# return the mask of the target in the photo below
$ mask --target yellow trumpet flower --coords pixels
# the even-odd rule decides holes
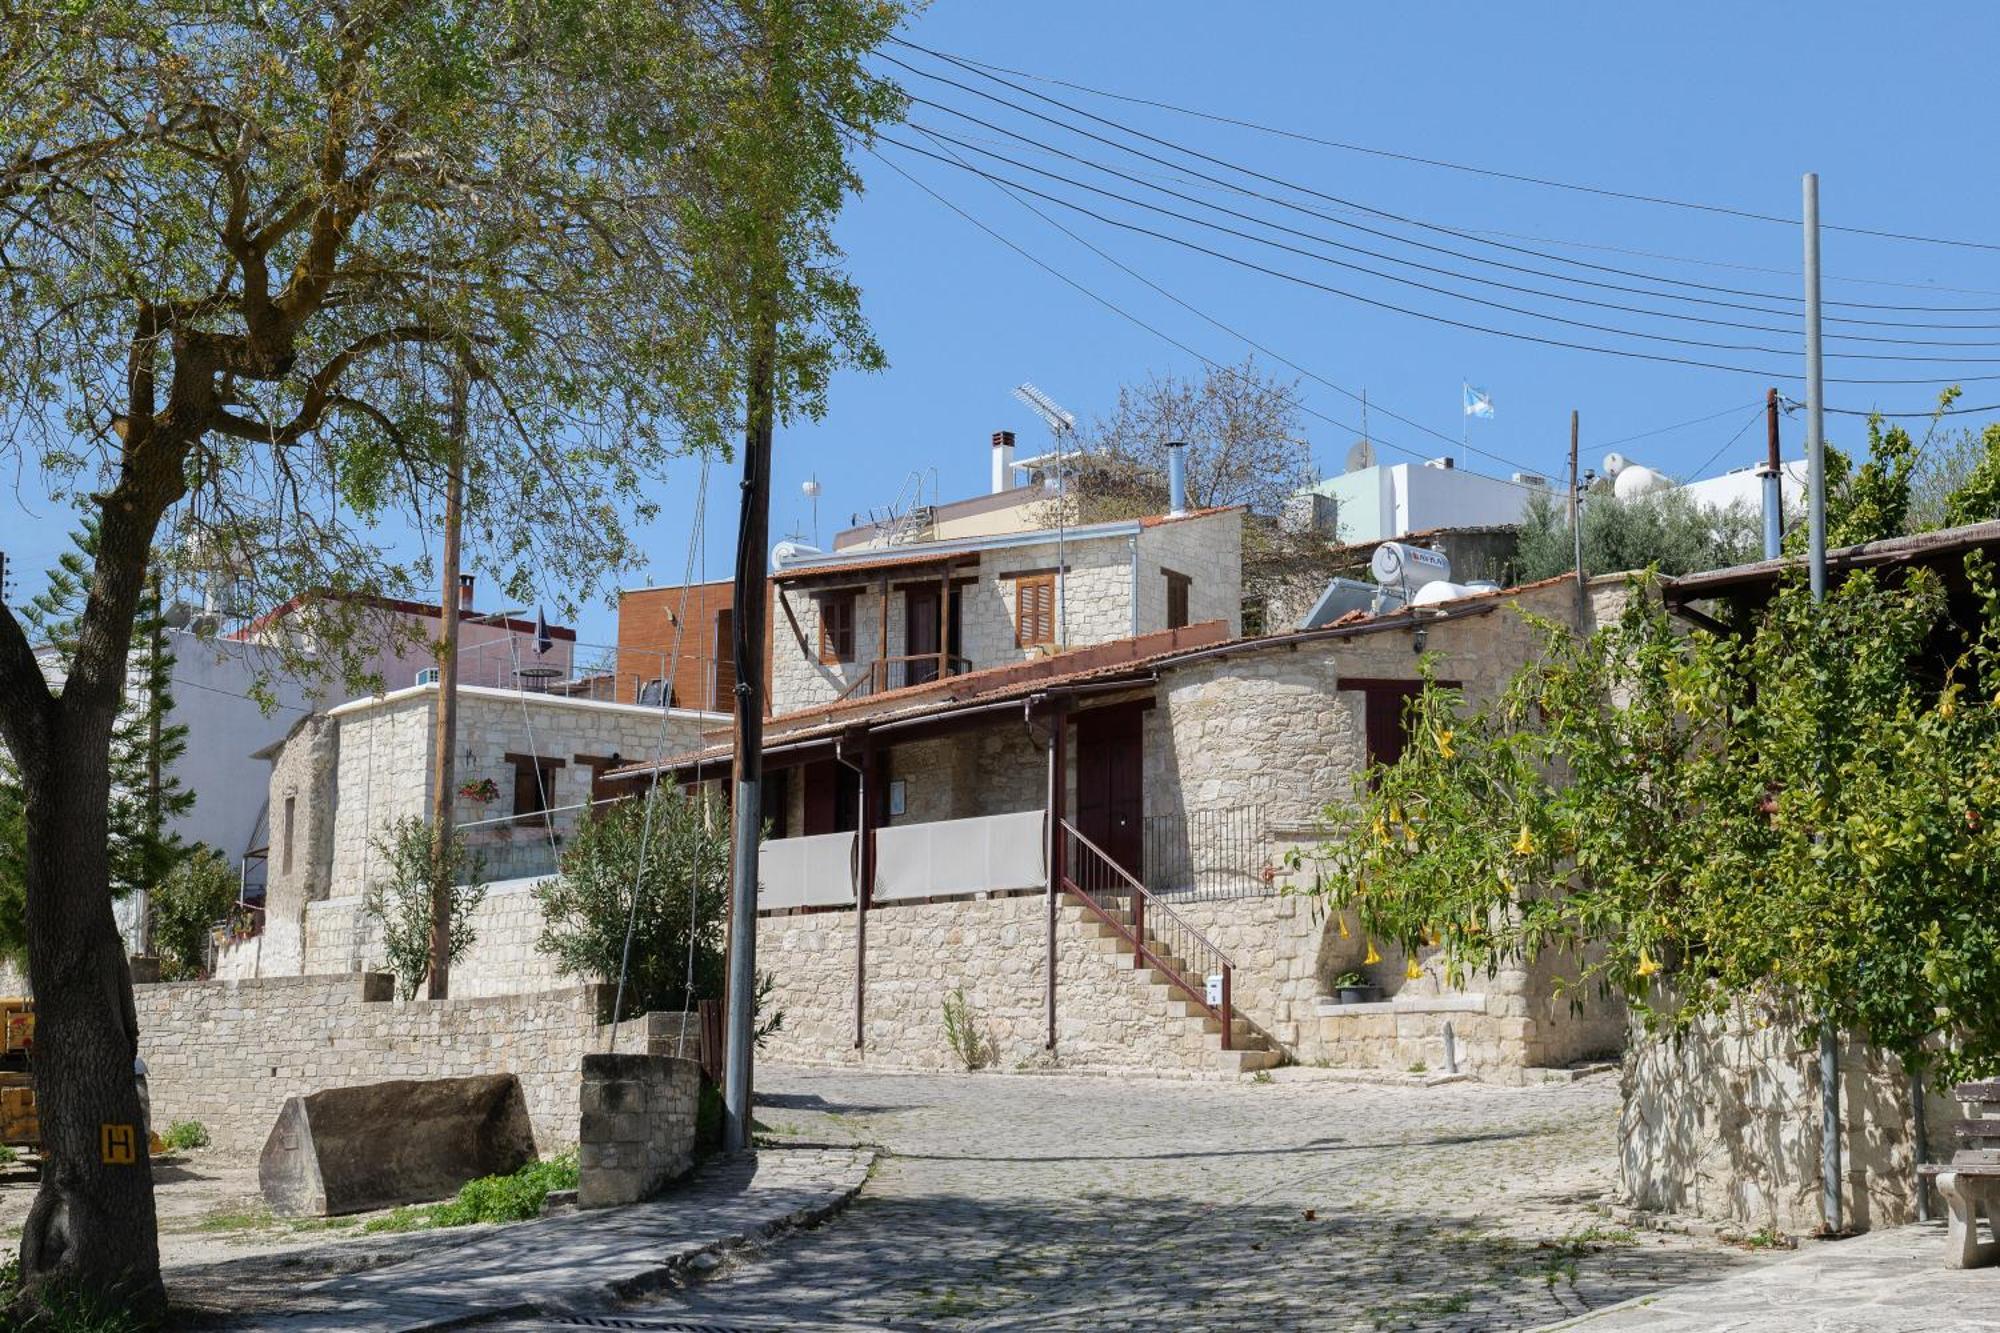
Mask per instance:
[[[1427,946],[1432,947],[1438,946],[1440,942],[1440,937],[1438,931],[1434,929],[1428,929],[1425,934],[1425,939]]]
[[[1453,731],[1449,729],[1439,729],[1436,734],[1436,744],[1442,758],[1449,759],[1454,756],[1454,750],[1452,746]]]
[[[1407,961],[1405,974],[1407,979],[1414,980],[1419,979],[1422,974],[1422,969],[1418,960],[1413,956]]]
[[[1384,819],[1378,815],[1373,822],[1372,830],[1379,843],[1386,846],[1390,842]]]
[[[1340,938],[1345,939],[1352,938],[1343,913],[1337,916],[1338,931]]]
[[[1637,974],[1642,977],[1649,977],[1661,971],[1661,964],[1650,957],[1646,949],[1642,947],[1640,951],[1638,964],[1636,970]]]
[[[1368,943],[1366,956],[1363,961],[1364,966],[1380,963],[1381,958],[1371,939]]]
[[[1529,826],[1524,823],[1521,828],[1519,835],[1511,847],[1517,856],[1526,857],[1533,855],[1535,850],[1535,845]]]

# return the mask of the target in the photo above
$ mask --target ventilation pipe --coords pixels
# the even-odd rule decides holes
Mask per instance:
[[[1767,392],[1767,436],[1768,456],[1766,466],[1760,470],[1762,488],[1764,556],[1768,559],[1778,559],[1782,552],[1782,477],[1776,388]]]
[[[1001,430],[992,434],[991,493],[997,495],[1012,488],[1015,453],[1015,437],[1013,431]]]
[[[1186,443],[1181,440],[1167,443],[1169,471],[1169,515],[1179,516],[1187,513],[1186,480]]]
[[[459,607],[462,612],[470,612],[474,604],[474,598],[475,576],[468,574],[460,574],[459,579]]]

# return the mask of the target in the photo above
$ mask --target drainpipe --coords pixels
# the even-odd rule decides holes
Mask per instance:
[[[1167,444],[1169,471],[1169,513],[1175,517],[1187,513],[1185,447],[1185,441],[1172,441]]]
[[[1767,462],[1759,474],[1762,480],[1762,508],[1764,555],[1766,559],[1777,559],[1781,554],[1782,532],[1782,492],[1777,390],[1773,387],[1767,391]]]
[[[1136,638],[1140,632],[1139,596],[1140,576],[1139,555],[1137,533],[1128,538],[1130,557],[1130,636]]]

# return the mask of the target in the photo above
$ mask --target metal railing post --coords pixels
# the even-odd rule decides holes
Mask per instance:
[[[1146,966],[1145,953],[1145,915],[1143,894],[1134,892],[1129,895],[1131,903],[1132,931],[1134,941],[1139,945],[1134,954],[1134,963],[1136,969]]]
[[[1232,1049],[1233,1029],[1232,967],[1224,961],[1221,971],[1221,1047],[1225,1052]]]

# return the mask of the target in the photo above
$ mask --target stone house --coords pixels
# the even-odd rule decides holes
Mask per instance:
[[[767,727],[765,815],[772,827],[760,871],[759,967],[772,973],[786,1021],[772,1051],[787,1058],[928,1067],[950,1064],[939,1011],[945,997],[962,990],[998,1061],[1244,1070],[1286,1060],[1398,1068],[1445,1065],[1447,1039],[1458,1067],[1503,1077],[1616,1049],[1624,1040],[1623,1008],[1611,1001],[1576,1012],[1555,995],[1556,959],[1453,990],[1425,958],[1412,980],[1394,949],[1370,966],[1359,930],[1325,915],[1308,894],[1322,809],[1349,796],[1369,763],[1401,752],[1404,704],[1418,687],[1421,652],[1475,701],[1492,697],[1541,642],[1520,609],[1587,627],[1624,604],[1626,582],[1614,576],[1579,589],[1566,579],[1313,630],[1240,639],[1222,617],[786,710]],[[726,746],[621,769],[621,778],[698,781],[728,765]],[[1339,1006],[1329,999],[1331,977],[1363,969],[1388,997],[1376,1004]]]
[[[556,975],[532,947],[541,925],[528,889],[553,869],[563,841],[593,805],[618,794],[608,774],[634,756],[698,744],[729,725],[727,715],[698,710],[645,707],[542,692],[462,686],[458,693],[455,820],[489,892],[473,924],[480,939],[454,980],[455,994],[512,994],[559,984]],[[221,950],[216,974],[234,977],[345,973],[381,965],[379,926],[361,912],[362,895],[384,867],[375,841],[399,817],[426,815],[435,765],[437,685],[428,682],[303,717],[284,739],[260,753],[270,761],[271,836],[264,931]]]
[[[774,716],[962,674],[1211,620],[1240,627],[1242,510],[1223,508],[1058,529],[1040,528],[886,546],[859,546],[830,553],[783,551],[772,575],[771,712]]]

